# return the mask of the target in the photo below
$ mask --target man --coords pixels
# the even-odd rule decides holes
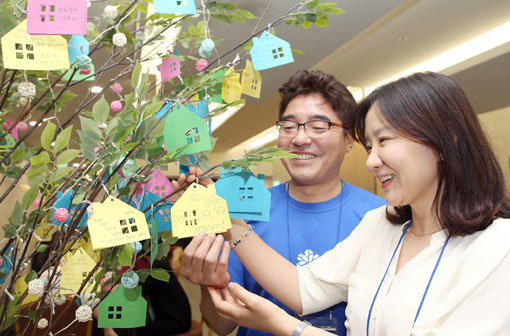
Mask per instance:
[[[332,76],[318,71],[297,71],[279,90],[281,98],[277,127],[279,131],[278,146],[296,154],[298,158],[281,160],[291,177],[290,181],[271,188],[271,209],[269,222],[248,222],[264,241],[293,264],[302,266],[314,260],[347,237],[367,212],[384,204],[382,199],[362,189],[339,180],[339,173],[344,156],[352,148],[353,139],[348,130],[356,104],[350,92]],[[237,324],[218,315],[205,286],[224,287],[229,281],[238,283],[249,290],[276,303],[288,312],[293,313],[258,285],[234,254],[230,254],[227,273],[226,260],[228,247],[221,236],[208,235],[204,237],[199,246],[192,244],[185,249],[181,269],[181,275],[202,286],[202,298],[200,306],[203,317],[217,334],[224,335],[233,331]],[[316,326],[341,335],[345,335],[345,302],[331,308],[304,318]],[[239,336],[265,335],[259,331],[240,327],[238,331]],[[184,183],[184,175],[177,182]],[[195,179],[192,171],[189,179]]]

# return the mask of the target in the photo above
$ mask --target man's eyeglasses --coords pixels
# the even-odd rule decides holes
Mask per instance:
[[[281,120],[276,122],[276,127],[280,134],[284,136],[295,136],[298,134],[300,125],[303,126],[305,131],[309,135],[314,136],[318,136],[323,134],[327,132],[332,127],[337,127],[346,128],[340,123],[335,123],[330,121],[320,120],[311,120],[304,123],[299,123],[295,121],[289,120]]]

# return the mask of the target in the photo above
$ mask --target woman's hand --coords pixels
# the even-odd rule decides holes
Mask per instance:
[[[256,329],[277,335],[290,335],[297,325],[299,321],[286,313],[285,311],[271,302],[259,296],[248,291],[238,284],[230,282],[226,288],[220,289],[208,287],[209,293],[214,304],[218,312],[222,315],[247,328]]]

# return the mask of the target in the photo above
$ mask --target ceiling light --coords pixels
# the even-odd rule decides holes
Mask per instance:
[[[230,118],[242,108],[246,104],[238,104],[240,105],[233,106],[229,106],[225,112],[216,117],[211,118],[211,132],[213,132],[217,129]],[[211,102],[208,106],[210,111],[222,106],[223,105],[215,102]]]
[[[91,92],[94,93],[98,93],[102,92],[103,88],[98,86],[92,86],[90,89]]]
[[[439,72],[460,63],[493,49],[510,41],[510,21],[498,27],[476,37],[464,43],[441,54],[382,81],[371,87],[366,89],[365,91],[371,92],[373,89],[396,79],[410,75],[416,72],[428,71]]]
[[[250,150],[252,150],[260,148],[271,142],[275,141],[278,137],[279,134],[275,126],[273,126],[269,128],[260,133],[253,137],[243,142],[243,147],[247,148]]]

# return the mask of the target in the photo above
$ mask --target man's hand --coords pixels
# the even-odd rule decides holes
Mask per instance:
[[[200,168],[196,167],[190,167],[187,175],[181,173],[177,180],[175,180],[171,181],[174,190],[178,189],[186,183],[191,183],[195,181],[201,174],[202,176],[202,171]],[[204,186],[207,187],[207,185],[214,183],[211,179],[199,179],[199,184]],[[175,199],[178,199],[183,193],[185,189],[184,189],[180,191],[175,195]]]
[[[230,249],[229,243],[220,235],[217,236],[213,233],[206,235],[202,233],[194,237],[190,244],[185,248],[182,259],[180,270],[180,275],[196,284],[219,288],[223,288],[229,283],[230,277],[227,271],[228,260]]]

